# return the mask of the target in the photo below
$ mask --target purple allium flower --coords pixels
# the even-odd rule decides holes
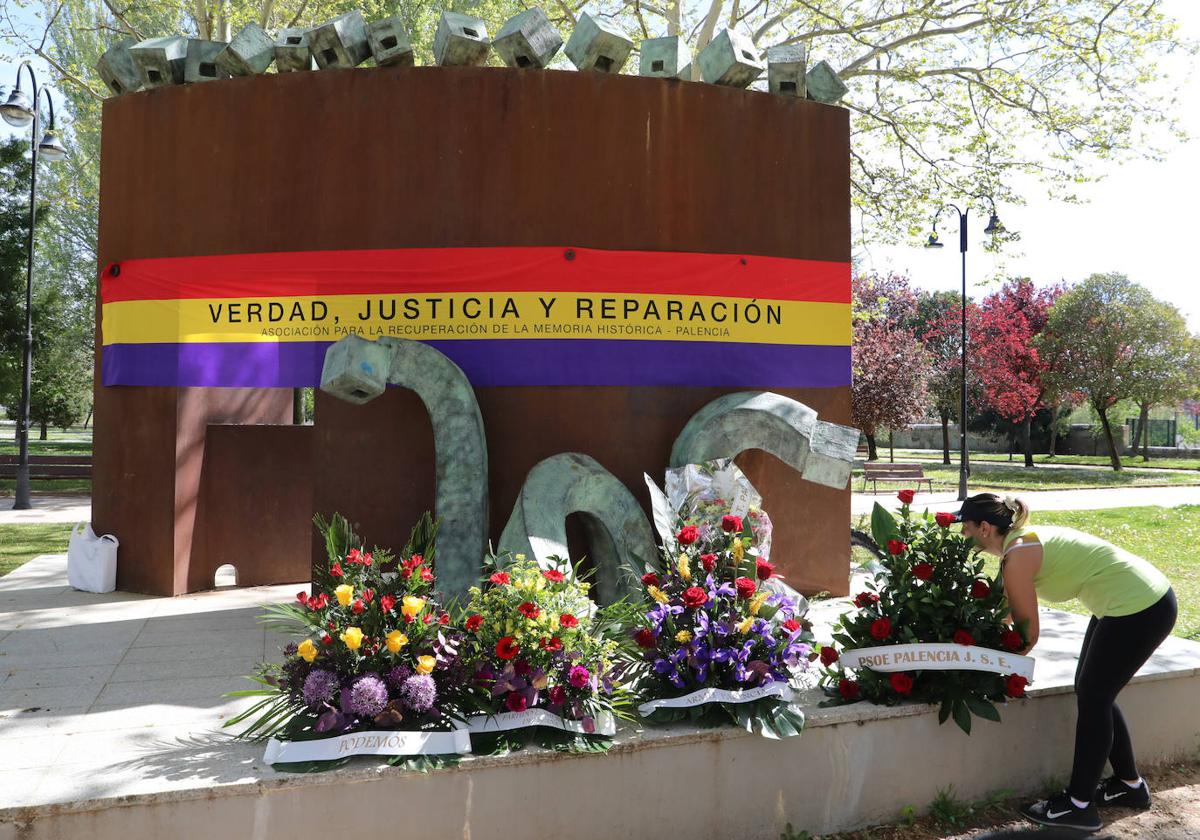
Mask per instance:
[[[389,686],[395,690],[399,690],[403,684],[412,674],[411,668],[406,665],[402,664],[394,667],[386,673],[386,681]]]
[[[590,673],[586,667],[580,665],[576,665],[570,669],[568,680],[571,685],[576,688],[583,688],[588,684],[590,677]]]
[[[430,710],[437,698],[437,690],[435,682],[431,676],[418,674],[407,678],[400,689],[400,700],[415,713],[422,714]]]
[[[339,685],[338,676],[329,670],[321,669],[314,669],[306,677],[303,684],[303,698],[306,705],[314,708],[331,700]]]
[[[379,714],[386,706],[388,701],[388,693],[387,688],[382,679],[376,674],[369,673],[361,676],[353,684],[350,689],[350,700],[347,706],[349,712],[366,717],[373,717]]]

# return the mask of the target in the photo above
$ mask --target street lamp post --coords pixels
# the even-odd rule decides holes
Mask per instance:
[[[21,129],[31,124],[31,174],[25,305],[25,328],[21,395],[17,423],[19,454],[14,510],[23,510],[31,508],[28,441],[30,409],[32,358],[32,282],[38,165],[40,156],[51,162],[64,158],[67,152],[55,134],[53,100],[48,89],[39,86],[32,65],[27,59],[18,66],[15,88],[8,98],[0,107],[0,116],[10,125]],[[45,135],[38,140],[41,129],[40,106],[43,93],[49,109],[50,125]],[[33,96],[27,95],[21,85],[21,70],[27,71]]]
[[[970,472],[966,422],[967,414],[967,333],[966,256],[968,248],[968,220],[969,206],[964,210],[953,204],[945,204],[933,214],[932,230],[925,247],[930,248],[939,248],[943,247],[937,236],[937,220],[944,210],[952,209],[957,213],[959,222],[959,239],[961,259],[961,380],[960,403],[960,465],[958,498],[961,502],[968,497],[968,481]],[[1003,227],[993,208],[985,233],[992,235],[1002,232]]]

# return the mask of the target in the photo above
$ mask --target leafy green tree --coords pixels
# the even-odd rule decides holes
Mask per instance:
[[[1196,385],[1195,375],[1200,363],[1200,346],[1188,330],[1186,320],[1176,307],[1168,303],[1157,300],[1137,313],[1136,333],[1139,339],[1134,359],[1134,370],[1129,396],[1137,403],[1139,410],[1139,422],[1137,428],[1143,440],[1141,451],[1144,461],[1149,461],[1149,412],[1154,406],[1175,403],[1194,393]],[[1134,439],[1133,454],[1138,454],[1139,445]]]
[[[1086,398],[1100,419],[1114,470],[1122,470],[1120,454],[1115,444],[1109,412],[1116,403],[1134,395],[1142,368],[1140,359],[1151,342],[1156,301],[1148,290],[1119,273],[1095,274],[1064,293],[1050,309],[1045,329],[1033,342],[1039,353],[1054,360],[1054,366],[1042,373],[1050,389],[1056,393],[1080,392]]]

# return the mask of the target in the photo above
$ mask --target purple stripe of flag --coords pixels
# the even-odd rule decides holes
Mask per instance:
[[[458,364],[475,387],[510,386],[662,386],[666,385],[787,388],[848,386],[851,380],[851,348],[847,346],[749,344],[707,342],[569,339],[482,339],[427,342]],[[102,384],[189,387],[310,387],[319,385],[324,355],[329,342],[245,343],[108,344],[102,350]]]

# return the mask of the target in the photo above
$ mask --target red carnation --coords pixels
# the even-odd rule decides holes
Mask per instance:
[[[982,580],[975,580],[972,584],[970,591],[971,597],[978,599],[987,598],[990,594],[990,587],[988,583]]]
[[[547,580],[553,583],[560,583],[565,580],[565,576],[562,572],[555,570],[544,570],[542,573]]]
[[[887,547],[888,552],[893,555],[899,555],[908,549],[908,545],[901,540],[888,540]]]
[[[1024,677],[1016,674],[1012,674],[1006,678],[1005,687],[1006,694],[1011,697],[1018,698],[1025,696],[1025,690],[1028,684],[1028,680]]]
[[[870,630],[871,636],[877,640],[882,640],[886,639],[890,636],[892,628],[892,621],[888,618],[884,617],[876,620],[872,623]]]
[[[333,640],[332,635],[331,637],[328,633],[324,633],[321,639],[322,643],[327,646],[332,644]]]
[[[365,611],[365,606],[362,599],[355,599],[351,607],[351,611],[356,615],[360,615]]]
[[[634,634],[634,639],[639,646],[645,648],[655,648],[658,643],[653,633],[647,628],[641,628]]]
[[[690,587],[683,592],[683,598],[685,606],[692,609],[696,609],[704,606],[708,600],[708,595],[706,591],[699,587]]]
[[[755,581],[747,577],[739,577],[734,582],[738,597],[745,599],[751,598],[754,594],[756,590],[756,586]]]
[[[1014,630],[1009,630],[1001,633],[1000,641],[1003,648],[1011,652],[1016,652],[1021,650],[1024,646],[1024,641],[1020,633]]]
[[[330,569],[330,575],[333,577],[343,577],[344,575],[340,562],[335,562]]]
[[[794,619],[789,619],[782,624],[783,629],[790,633],[794,633],[801,628],[800,622],[793,618]]]
[[[708,553],[700,555],[700,560],[703,567],[707,572],[711,572],[715,567],[717,559],[716,555],[711,553]]]
[[[555,652],[562,650],[563,644],[559,637],[554,637],[547,639],[543,637],[541,644],[544,650]]]
[[[767,560],[760,558],[756,560],[756,575],[759,580],[767,580],[773,577],[775,572],[775,566]]]
[[[561,614],[559,619],[561,628],[572,628],[578,626],[579,623],[577,618],[573,614],[567,613]]]
[[[953,513],[945,512],[939,512],[935,514],[935,520],[938,526],[942,528],[948,528],[956,522],[956,518]]]
[[[731,533],[740,532],[743,526],[741,517],[734,515],[723,515],[721,525],[724,532]]]
[[[843,678],[838,681],[838,689],[840,696],[846,701],[858,700],[860,691],[858,681]]]
[[[562,686],[556,685],[549,689],[549,699],[552,704],[557,706],[564,705],[566,698],[566,694],[565,690]]]
[[[932,564],[925,562],[916,564],[912,568],[913,576],[922,581],[927,581],[934,575],[934,568]]]
[[[428,625],[432,623],[434,619],[433,613],[425,613],[422,618],[423,623]]]
[[[472,614],[466,619],[464,627],[467,631],[474,632],[483,624],[483,616],[479,614]]]
[[[690,545],[696,542],[699,538],[699,530],[697,526],[693,525],[683,527],[677,534],[675,538],[683,545]]]
[[[880,599],[875,593],[867,592],[862,592],[857,595],[854,600],[855,607],[862,608],[878,603]]]
[[[510,576],[505,572],[496,572],[490,576],[489,581],[494,585],[507,585],[510,581]]]
[[[375,592],[372,588],[368,588],[364,590],[363,596],[364,600],[368,603],[372,602],[375,596]]]
[[[394,607],[396,600],[393,595],[388,594],[380,597],[380,604],[381,610],[385,613],[391,612]]]
[[[413,567],[421,565],[424,561],[423,556],[418,554],[411,555],[410,561]]]
[[[827,667],[831,666],[834,662],[838,661],[839,655],[836,649],[831,646],[822,646],[820,653],[820,660],[823,665]]]
[[[644,586],[660,586],[660,580],[656,573],[648,572],[641,577],[641,580]]]
[[[913,679],[905,673],[897,672],[890,675],[890,682],[891,686],[898,694],[907,695],[911,693],[913,686]]]
[[[518,611],[528,619],[536,619],[540,614],[540,608],[531,602],[524,602],[518,606]]]
[[[427,567],[422,567],[420,571],[420,576],[422,581],[427,582],[431,582],[434,578],[432,571]]]
[[[508,711],[516,713],[525,711],[528,706],[528,701],[526,697],[523,693],[515,692],[511,692],[507,695],[505,704]]]
[[[509,660],[515,657],[520,651],[520,646],[516,644],[513,637],[509,636],[505,636],[498,641],[495,648],[496,655],[501,659],[505,660]]]
[[[912,503],[914,499],[916,490],[911,489],[905,489],[898,492],[897,497],[901,503],[907,505]]]
[[[965,646],[971,646],[975,644],[975,641],[973,637],[967,630],[959,629],[953,634],[953,643]]]

